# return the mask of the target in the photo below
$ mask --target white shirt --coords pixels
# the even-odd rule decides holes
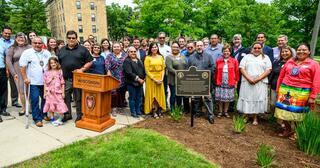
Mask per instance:
[[[33,85],[44,85],[44,81],[43,77],[44,71],[46,71],[48,67],[48,61],[51,56],[50,52],[46,50],[41,50],[43,51],[39,52],[36,51],[32,48],[25,50],[22,54],[19,61],[19,65],[22,67],[26,67],[26,71],[28,79],[30,80],[30,84]]]
[[[165,58],[170,55],[171,55],[171,49],[168,45],[164,44],[165,45],[158,44],[159,48],[159,50],[160,54],[164,56],[164,58]]]

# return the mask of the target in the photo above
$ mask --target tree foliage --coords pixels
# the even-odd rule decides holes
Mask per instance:
[[[116,41],[121,39],[123,37],[128,35],[126,28],[127,27],[131,17],[132,17],[133,11],[133,9],[132,8],[128,6],[120,7],[119,4],[113,3],[111,5],[106,7],[107,13],[108,26],[109,38]]]
[[[9,0],[10,10],[10,15],[9,24],[13,29],[14,32],[28,32],[32,30],[36,32],[40,35],[50,35],[49,31],[47,27],[46,19],[45,6],[43,1],[41,0],[11,0],[10,2]]]
[[[312,33],[315,21],[317,9],[319,2],[319,0],[298,0],[300,1],[294,0],[274,0],[273,5],[277,7],[279,11],[281,11],[283,14],[287,21],[285,25],[284,26],[288,31],[289,29],[288,36],[290,37],[290,41],[292,45],[292,46],[296,47],[299,43],[304,42],[309,42],[311,41]],[[318,41],[318,53],[320,53],[320,38]]]
[[[259,3],[254,0],[168,0],[164,1],[154,0],[133,0],[137,6],[134,11],[126,29],[130,35],[150,37],[155,37],[159,31],[164,31],[169,35],[171,39],[180,35],[184,35],[193,39],[199,39],[210,36],[211,34],[215,33],[223,37],[225,41],[230,42],[234,34],[238,33],[242,34],[244,45],[248,46],[255,40],[255,36],[260,32],[265,32],[268,37],[267,45],[276,46],[277,36],[281,34],[285,34],[289,36],[289,41],[295,48],[298,43],[304,41],[309,42],[311,38],[311,31],[313,27],[317,6],[319,0],[303,0],[299,1],[293,0],[274,0],[272,4]]]
[[[9,7],[7,2],[5,1],[7,0],[0,0],[0,28],[3,29],[1,28],[5,25],[7,25],[7,21],[8,21],[10,17],[9,16]]]

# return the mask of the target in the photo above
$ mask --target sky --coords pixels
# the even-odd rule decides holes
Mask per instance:
[[[106,0],[107,5],[109,5],[114,2],[115,3],[117,3],[121,6],[127,5],[133,7],[134,7],[133,0]],[[258,2],[270,3],[272,1],[270,0],[255,0]]]

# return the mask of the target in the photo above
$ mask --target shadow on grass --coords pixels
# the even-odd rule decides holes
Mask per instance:
[[[114,133],[93,138],[77,142],[27,161],[11,166],[14,167],[78,167],[106,167],[119,168],[126,167],[135,168],[166,167],[191,168],[196,167],[198,168],[217,167],[198,154],[167,138],[160,134],[150,130],[131,128],[115,131]]]

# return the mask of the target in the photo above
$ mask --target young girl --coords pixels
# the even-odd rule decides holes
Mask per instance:
[[[65,82],[63,78],[63,74],[59,63],[57,58],[55,57],[50,57],[48,63],[48,69],[44,74],[44,97],[46,100],[43,112],[48,112],[51,120],[51,122],[54,126],[58,126],[63,124],[62,119],[63,118],[63,114],[69,110],[64,102],[65,93],[64,95],[65,83]],[[56,120],[54,120],[54,112],[55,112],[59,114],[59,118]]]

